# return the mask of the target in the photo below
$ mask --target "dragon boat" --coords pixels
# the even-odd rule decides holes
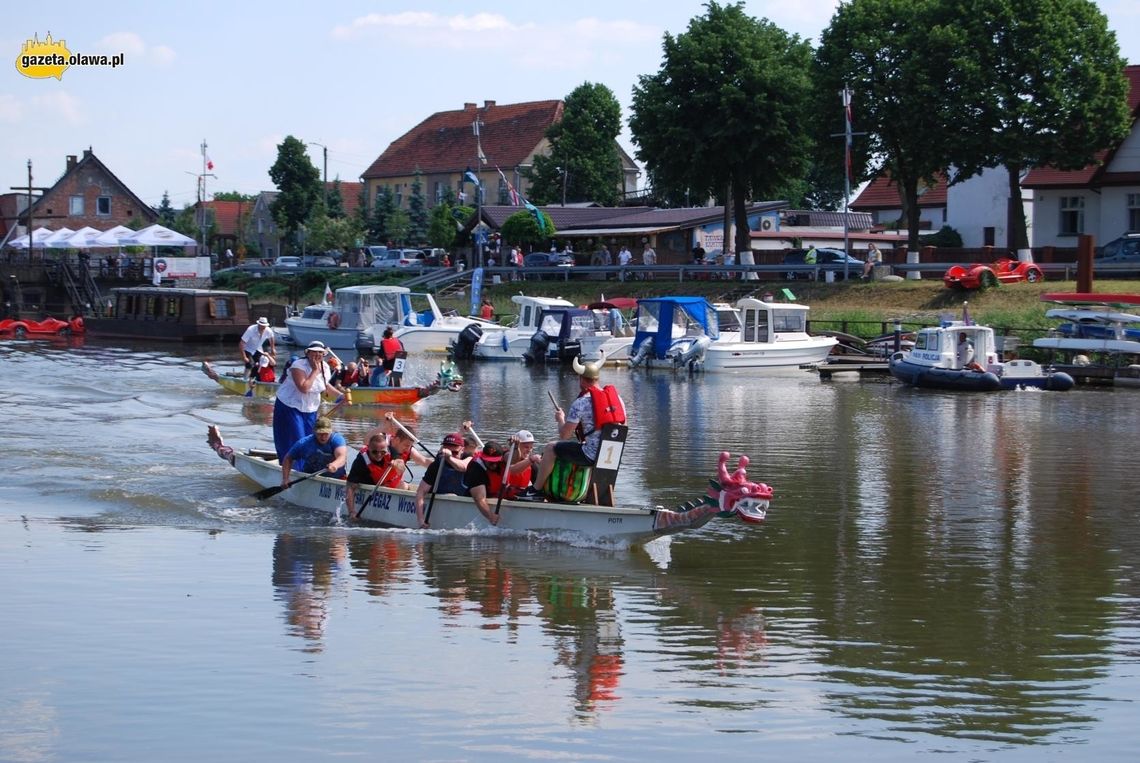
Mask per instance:
[[[591,503],[568,503],[503,500],[499,508],[497,531],[516,534],[537,534],[559,540],[590,540],[627,546],[645,543],[655,538],[701,527],[714,518],[737,518],[749,524],[763,523],[774,491],[767,484],[749,481],[747,473],[748,456],[740,456],[735,472],[728,469],[729,453],[723,451],[719,458],[717,478],[710,479],[708,493],[675,509],[608,506]],[[351,508],[359,521],[392,528],[417,529],[414,490],[364,486],[356,492],[356,506]],[[345,480],[317,475],[293,481],[279,496],[294,506],[326,513],[338,517],[347,517]],[[267,488],[281,485],[281,467],[272,451],[252,449],[242,452],[225,445],[215,427],[210,427],[207,440],[218,455],[259,486]],[[492,528],[469,497],[452,494],[436,494],[430,504],[430,527],[434,530],[487,529]]]
[[[454,391],[462,387],[463,379],[451,361],[443,361],[435,380],[428,385],[400,387],[352,387],[351,392],[351,405],[412,406],[442,390]],[[268,400],[274,400],[281,383],[255,381],[251,384],[240,372],[218,372],[206,361],[201,364],[202,372],[228,392],[245,396]]]

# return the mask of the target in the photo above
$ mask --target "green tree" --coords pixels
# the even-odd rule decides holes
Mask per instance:
[[[346,214],[339,177],[336,177],[326,195],[326,203],[328,216],[332,218],[343,218]]]
[[[535,156],[533,167],[524,172],[531,184],[528,197],[536,204],[552,204],[562,202],[595,202],[607,206],[615,205],[619,201],[623,182],[622,166],[616,140],[621,128],[621,108],[612,91],[604,85],[586,82],[574,89],[565,99],[561,118],[548,128],[546,136],[550,144],[550,154]]]
[[[430,209],[427,239],[432,247],[450,249],[455,243],[458,231],[474,212],[474,208],[470,207],[457,205],[454,192],[448,187],[439,203]]]
[[[156,210],[159,219],[159,223],[168,228],[173,229],[177,214],[170,202],[168,191],[164,191],[160,204]]]
[[[307,246],[312,251],[324,251],[335,249],[345,252],[353,248],[356,241],[361,235],[361,231],[356,220],[346,217],[334,217],[322,211],[314,215],[307,227]]]
[[[543,217],[544,227],[540,227],[534,214],[527,210],[521,210],[508,217],[503,223],[500,230],[503,242],[507,245],[516,245],[534,247],[555,236],[557,232],[549,216],[540,210],[539,214]]]
[[[416,244],[423,244],[428,239],[429,220],[423,190],[422,174],[417,170],[411,185],[408,201],[409,230],[407,236],[409,243]]]
[[[177,213],[171,226],[173,230],[198,240],[201,234],[199,221],[196,206],[187,204]]]
[[[675,37],[667,33],[663,42],[664,60],[659,73],[641,76],[633,92],[631,131],[654,188],[670,193],[688,193],[694,198],[716,197],[729,199],[737,230],[735,250],[744,251],[751,247],[747,215],[747,200],[768,198],[806,174],[812,144],[807,127],[814,115],[807,110],[811,53],[808,43],[767,21],[747,17],[741,4],[723,6],[709,1],[706,15],[691,20],[686,32]]]
[[[951,23],[964,31],[965,43],[955,61],[955,77],[966,102],[954,132],[956,180],[963,180],[987,167],[1005,166],[1009,179],[1009,246],[1013,249],[1028,249],[1020,182],[1022,171],[1033,166],[1051,166],[1069,171],[1094,163],[1097,153],[1127,136],[1129,128],[1128,85],[1115,36],[1102,12],[1090,0],[945,0],[953,14]]]
[[[270,178],[278,189],[278,195],[271,205],[271,211],[286,240],[294,240],[296,231],[308,221],[315,205],[324,197],[318,170],[310,161],[303,142],[292,136],[287,136],[279,146],[277,159],[269,171]]]
[[[846,86],[853,92],[852,108],[857,130],[866,133],[853,149],[853,182],[866,175],[872,156],[900,188],[900,199],[910,249],[918,249],[919,221],[918,188],[950,164],[951,142],[945,126],[953,114],[962,119],[960,93],[956,93],[950,60],[963,37],[950,23],[942,0],[854,0],[839,7],[821,38],[815,61],[817,103],[829,98],[838,101],[838,92]],[[827,110],[838,117],[827,123],[832,132],[842,131],[842,111]]]
[[[390,222],[398,211],[393,194],[388,186],[382,186],[378,190],[372,212],[368,220],[367,233],[370,243],[382,245],[386,245],[390,241],[395,241],[395,237],[392,233]]]
[[[237,191],[229,191],[227,192],[217,192],[213,194],[213,200],[218,201],[227,201],[250,202],[256,201],[256,195],[244,194]]]

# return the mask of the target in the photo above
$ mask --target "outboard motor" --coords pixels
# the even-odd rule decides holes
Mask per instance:
[[[560,363],[568,363],[581,355],[581,341],[578,339],[567,339],[559,343],[557,351],[557,357]]]
[[[629,362],[631,367],[637,367],[645,363],[652,351],[652,347],[653,343],[651,339],[647,338],[639,345],[637,349],[631,357]]]
[[[540,362],[545,362],[549,348],[550,338],[544,331],[538,330],[532,335],[528,349],[523,354],[524,361],[529,364]]]
[[[474,351],[475,347],[481,339],[483,332],[482,328],[477,324],[472,323],[465,327],[460,333],[456,340],[452,343],[451,352],[453,359],[458,360],[467,360],[474,357]]]
[[[703,362],[706,351],[712,340],[706,336],[702,336],[696,338],[674,356],[674,363],[676,367],[686,366],[689,371],[692,372],[703,370]]]

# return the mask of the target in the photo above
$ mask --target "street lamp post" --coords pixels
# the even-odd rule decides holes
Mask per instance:
[[[849,245],[849,201],[851,186],[852,140],[851,107],[853,92],[845,83],[843,90],[839,93],[844,110],[845,126],[844,136],[845,140],[845,183],[844,206],[844,281],[848,280],[850,250]]]
[[[321,147],[323,150],[323,194],[327,209],[328,203],[328,182],[327,175],[328,155],[327,157],[328,150],[327,146],[317,142],[310,141],[306,144]]]

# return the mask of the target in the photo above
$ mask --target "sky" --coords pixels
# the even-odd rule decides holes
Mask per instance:
[[[354,181],[395,140],[431,114],[493,99],[500,104],[563,98],[582,82],[602,83],[614,92],[628,121],[632,89],[639,77],[660,69],[663,34],[680,34],[705,7],[695,0],[579,0],[575,2],[392,0],[328,0],[318,3],[201,0],[195,3],[116,2],[96,3],[65,0],[32,9],[33,3],[16,3],[7,9],[0,44],[10,64],[0,69],[0,193],[27,183],[27,162],[33,162],[33,186],[51,186],[64,172],[66,157],[90,148],[144,202],[157,207],[166,191],[176,209],[196,200],[204,140],[213,165],[205,192],[274,190],[267,173],[285,136],[292,135],[308,143],[315,167],[323,171],[326,146],[328,178]],[[747,0],[745,11],[815,43],[839,4],[834,0]],[[16,68],[26,40],[49,35],[74,54],[123,56],[122,66],[70,67],[58,78],[28,78]],[[1140,1],[1102,0],[1098,4],[1116,33],[1123,57],[1140,64]],[[618,140],[633,154],[627,129]]]

